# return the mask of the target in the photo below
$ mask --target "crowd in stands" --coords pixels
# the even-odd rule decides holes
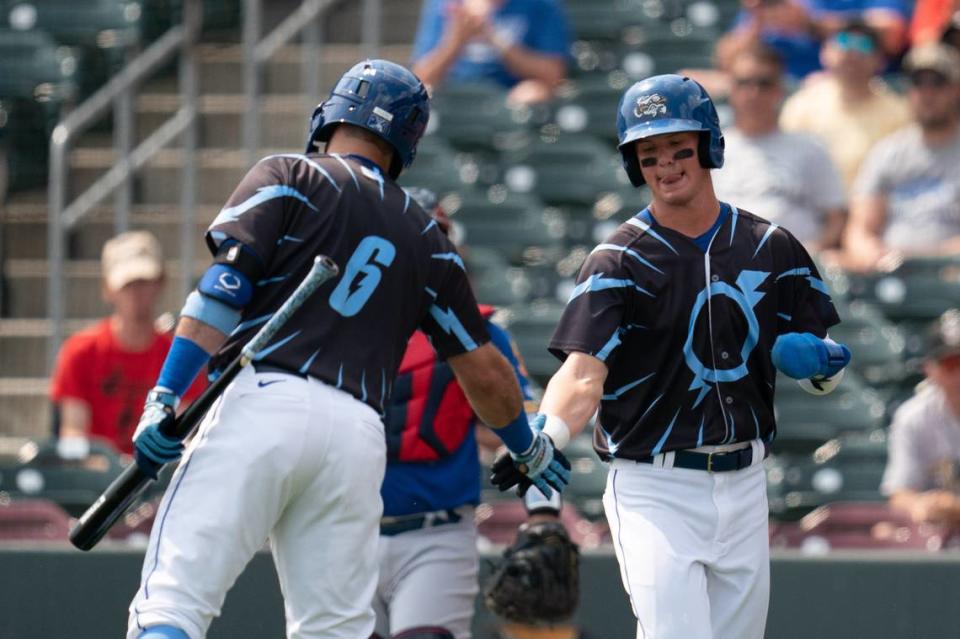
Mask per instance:
[[[726,128],[726,165],[714,173],[719,198],[771,219],[794,233],[824,264],[850,276],[878,277],[913,257],[960,258],[960,4],[952,0],[842,0],[742,0],[730,29],[716,40],[715,68],[687,70],[731,109],[732,121]],[[85,437],[100,436],[129,454],[131,433],[143,398],[157,374],[171,338],[154,328],[155,306],[164,281],[161,256],[155,240],[140,232],[111,239],[103,249],[104,296],[114,309],[112,316],[70,339],[63,347],[51,384],[51,398],[58,407],[58,427],[65,457],[78,455]],[[410,62],[415,72],[437,93],[447,86],[487,83],[499,87],[506,104],[551,104],[570,87],[590,81],[572,65],[571,46],[578,35],[560,0],[424,0]],[[924,381],[890,418],[888,467],[881,492],[916,521],[960,522],[960,314],[952,310],[936,320],[930,348],[921,354]]]

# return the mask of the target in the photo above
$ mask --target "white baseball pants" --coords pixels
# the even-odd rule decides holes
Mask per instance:
[[[763,639],[769,599],[768,509],[761,446],[757,441],[752,465],[742,470],[718,473],[670,467],[671,458],[657,465],[618,460],[612,462],[603,501],[622,575],[637,622],[637,639]]]
[[[249,367],[243,370],[208,414],[173,477],[159,509],[145,557],[140,588],[131,604],[127,638],[134,639],[145,626],[165,624],[181,628],[192,639],[201,639],[221,609],[226,593],[252,557],[269,540],[285,602],[287,638],[292,639],[356,639],[370,636],[375,622],[371,604],[377,581],[376,549],[382,505],[379,492],[386,460],[384,429],[377,412],[348,394],[315,380],[279,373],[256,373]]]
[[[391,536],[381,536],[379,550],[380,574],[374,607],[377,616],[376,629],[378,634],[385,638],[415,627],[441,627],[447,629],[458,639],[470,639],[475,602],[478,591],[478,564],[477,537],[473,506],[464,506],[456,510],[463,518],[458,522],[406,532]]]

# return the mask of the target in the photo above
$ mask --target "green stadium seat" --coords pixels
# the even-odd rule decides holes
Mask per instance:
[[[30,98],[12,98],[0,97],[0,145],[5,149],[8,156],[9,186],[11,192],[44,185],[48,179],[47,163],[49,148],[48,140],[58,118],[60,102],[38,102]]]
[[[858,372],[869,385],[879,388],[897,387],[902,381],[910,375],[905,358],[905,348],[906,342],[902,329],[887,320],[875,306],[858,301],[854,301],[848,304],[840,304],[838,309],[842,322],[829,331],[832,338],[845,344],[850,348],[853,355],[850,368]]]
[[[506,93],[502,87],[496,85],[474,84],[451,84],[440,89],[432,96],[430,129],[458,149],[471,151],[484,150],[501,150],[523,146],[529,137],[529,127],[533,111],[527,106],[507,106]]]
[[[565,224],[562,217],[545,209],[537,199],[526,196],[503,197],[492,200],[486,195],[473,194],[456,202],[452,197],[448,212],[455,223],[461,226],[464,233],[464,241],[467,246],[479,246],[495,247],[510,263],[519,264],[536,256],[546,259],[556,259],[561,255],[565,233]]]
[[[631,7],[609,3],[605,8],[597,4],[574,4],[566,7],[566,11],[572,32],[575,38],[584,40],[621,41],[626,30],[640,24],[657,22],[657,18],[648,15]]]
[[[533,297],[534,285],[524,268],[510,265],[500,251],[496,247],[472,246],[460,251],[466,263],[470,280],[478,302],[500,307],[528,302]]]
[[[559,366],[559,361],[546,348],[565,306],[558,302],[539,301],[529,305],[517,306],[504,310],[501,315],[502,321],[513,337],[526,363],[528,370],[538,383],[545,386],[546,382]]]
[[[609,73],[580,77],[565,90],[552,108],[551,120],[565,133],[585,133],[605,142],[611,147],[615,147],[617,142],[616,111],[619,100],[629,81],[625,73]]]
[[[73,98],[76,88],[74,84],[78,61],[73,51],[58,46],[55,40],[44,32],[0,29],[0,98],[19,98],[42,102],[51,101],[60,102]]]
[[[600,198],[610,193],[617,193],[627,188],[626,177],[622,170],[619,155],[608,146],[587,135],[542,135],[523,148],[503,156],[504,182],[511,191],[534,194],[547,204],[557,206],[571,205],[593,207]]]
[[[91,440],[90,455],[82,460],[64,460],[57,455],[55,441],[31,442],[24,445],[17,459],[0,461],[0,490],[17,499],[47,499],[59,505],[72,516],[77,517],[89,507],[121,472],[123,467],[118,453],[108,445]]]
[[[600,460],[593,448],[592,439],[592,431],[589,427],[571,441],[563,451],[571,464],[571,480],[563,495],[588,519],[594,521],[604,518],[602,499],[606,484],[608,472],[608,465]]]
[[[885,405],[880,396],[873,392],[852,384],[847,387],[842,383],[833,393],[822,396],[813,396],[802,391],[798,393],[778,393],[774,403],[777,422],[777,436],[774,443],[774,451],[781,452],[808,453],[829,440],[851,431],[868,432],[883,427],[886,414]],[[782,386],[788,386],[794,382],[783,380]]]
[[[123,66],[130,51],[139,46],[142,41],[141,29],[143,14],[142,5],[124,0],[97,0],[82,2],[71,0],[45,0],[41,2],[14,3],[9,12],[11,27],[48,33],[58,43],[76,48],[83,53],[78,68],[78,81],[81,98],[90,95]]]
[[[876,502],[886,500],[878,490],[886,464],[885,459],[851,459],[833,458],[823,462],[811,460],[792,460],[776,462],[768,465],[767,480],[771,514],[778,519],[789,520],[797,519],[815,508],[834,501],[849,501]]]
[[[435,135],[425,136],[418,146],[416,160],[410,167],[402,172],[398,181],[403,186],[412,186],[425,187],[434,191],[441,199],[451,194],[472,190],[476,182],[476,173],[470,171],[470,167],[465,167],[458,153],[444,140]]]
[[[944,311],[957,305],[960,298],[960,265],[956,258],[922,258],[906,260],[891,272],[861,276],[848,275],[851,296],[870,301],[877,305],[884,315],[893,321],[922,322],[933,320]]]

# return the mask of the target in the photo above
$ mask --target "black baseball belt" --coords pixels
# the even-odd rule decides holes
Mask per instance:
[[[385,516],[381,518],[380,527],[380,535],[391,536],[424,528],[459,522],[463,516],[453,509],[435,511],[401,516]]]
[[[705,453],[687,450],[674,451],[673,467],[712,472],[726,472],[739,470],[751,466],[754,460],[753,447],[750,446],[733,451]],[[653,464],[659,455],[634,460],[635,462]],[[765,443],[764,448],[764,458],[766,456],[768,449]]]

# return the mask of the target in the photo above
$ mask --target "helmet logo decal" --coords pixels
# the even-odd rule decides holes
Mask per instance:
[[[388,122],[391,122],[393,118],[393,114],[389,112],[378,106],[375,106],[373,110],[374,114],[382,118]]]
[[[655,117],[659,115],[667,113],[667,107],[666,98],[657,93],[637,97],[634,115],[639,118],[645,117]]]

